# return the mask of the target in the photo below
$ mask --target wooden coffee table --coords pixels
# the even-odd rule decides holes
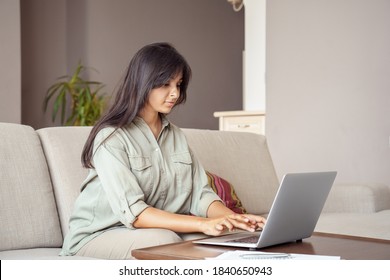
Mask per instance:
[[[386,240],[333,234],[323,233],[315,233],[309,238],[305,239],[301,242],[293,242],[260,249],[259,250],[267,252],[276,252],[320,255],[339,256],[343,259],[356,260],[390,260],[390,240]],[[229,250],[243,250],[235,247],[222,247],[218,246],[194,244],[190,241],[181,242],[152,247],[133,250],[132,254],[136,259],[153,260],[194,260],[215,257]]]

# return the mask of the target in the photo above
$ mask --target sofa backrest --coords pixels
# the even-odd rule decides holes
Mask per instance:
[[[39,247],[62,247],[62,236],[52,187],[48,169],[40,141],[36,132],[31,127],[18,124],[4,123],[0,123],[0,251],[16,249],[23,249]]]
[[[268,213],[276,194],[279,183],[268,148],[265,136],[252,133],[234,132],[197,129],[184,129],[189,145],[205,169],[229,181],[233,186],[244,207],[251,213],[262,214]]]
[[[65,237],[68,230],[69,219],[73,209],[73,205],[80,192],[81,183],[85,180],[88,172],[81,164],[81,152],[92,127],[52,127],[36,130],[40,138],[49,168],[58,209],[62,232]]]
[[[232,183],[238,196],[247,210],[252,213],[262,214],[268,213],[277,190],[278,181],[268,149],[265,137],[252,133],[230,132],[196,129],[183,129],[192,150],[206,169],[222,177]],[[87,170],[81,166],[81,152],[92,127],[53,127],[41,129],[37,131],[40,138],[49,168],[57,204],[63,236],[68,232],[68,223],[73,207],[74,202],[80,192],[80,187],[87,175]]]

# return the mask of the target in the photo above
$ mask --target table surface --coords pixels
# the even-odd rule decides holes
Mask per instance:
[[[333,256],[339,256],[343,259],[356,260],[379,260],[381,259],[390,260],[390,240],[377,239],[361,237],[324,233],[314,233],[311,237],[303,240],[302,242],[292,242],[259,249],[260,251],[269,252],[294,253],[301,254],[309,254]],[[153,260],[190,260],[203,259],[217,256],[229,250],[246,250],[242,248],[195,244],[190,241],[181,242],[152,247],[133,250],[132,254],[136,259]]]

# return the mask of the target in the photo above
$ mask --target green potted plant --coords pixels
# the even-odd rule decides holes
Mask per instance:
[[[92,126],[100,118],[105,106],[105,101],[104,94],[100,94],[100,90],[105,86],[102,83],[94,81],[89,81],[82,78],[81,75],[86,69],[80,62],[72,76],[63,76],[58,78],[59,81],[50,86],[47,91],[44,101],[44,110],[46,113],[49,102],[52,98],[55,98],[52,111],[52,121],[54,122],[60,110],[61,122],[62,125],[83,126]]]

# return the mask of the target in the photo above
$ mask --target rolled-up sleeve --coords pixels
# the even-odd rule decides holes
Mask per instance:
[[[129,228],[133,228],[133,223],[141,212],[145,210],[148,206],[145,202],[144,193],[131,170],[128,156],[124,148],[121,147],[120,141],[110,141],[110,144],[104,143],[97,146],[93,158],[94,166],[100,180],[103,189],[106,195],[113,212],[124,225]]]
[[[193,187],[193,193],[191,205],[191,213],[197,216],[207,217],[207,211],[210,205],[215,201],[222,201],[218,195],[212,190],[208,183],[207,176],[203,167],[196,158],[191,151],[192,162],[193,166],[192,165]]]

